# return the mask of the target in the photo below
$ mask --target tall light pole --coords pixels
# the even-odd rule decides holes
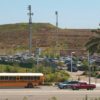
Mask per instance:
[[[31,11],[31,5],[28,6],[29,14],[28,12],[29,18],[29,55],[31,55],[32,51],[32,17],[33,13]]]
[[[73,58],[72,60],[73,56],[73,54],[76,52],[71,52],[71,72],[73,72],[73,67],[72,69],[73,65]]]
[[[89,77],[89,85],[91,82],[91,72],[90,59],[90,55],[88,50],[88,71],[89,75],[88,73]]]
[[[55,11],[56,19],[56,27],[58,30],[58,11]],[[56,31],[58,31],[57,29]]]
[[[55,11],[56,19],[56,50],[59,50],[58,49],[58,11]],[[57,52],[58,51],[56,51],[56,52]]]

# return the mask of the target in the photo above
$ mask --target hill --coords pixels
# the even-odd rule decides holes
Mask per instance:
[[[88,39],[95,33],[91,32],[91,29],[63,29],[59,28],[57,33],[56,31],[56,27],[48,23],[35,23],[33,24],[32,25],[32,46],[33,52],[36,47],[40,47],[44,49],[47,48],[54,48],[56,45],[57,42],[57,47],[58,47],[60,51],[69,50],[73,50],[71,49],[77,50],[75,49],[82,50],[86,48],[84,46]],[[29,27],[27,23],[18,23],[14,24],[0,25],[0,54],[10,54],[14,53],[18,51],[23,51],[28,50],[29,46]]]

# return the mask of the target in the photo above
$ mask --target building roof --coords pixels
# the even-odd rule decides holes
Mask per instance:
[[[0,73],[0,76],[43,76],[43,73]]]

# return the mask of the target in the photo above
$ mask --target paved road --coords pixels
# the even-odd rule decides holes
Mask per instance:
[[[88,90],[74,90],[76,91],[70,90],[66,90],[68,89],[61,90],[56,87],[51,87],[53,86],[47,87],[48,86],[43,86],[43,87],[32,89],[22,89],[24,88],[20,89],[22,88],[16,89],[0,89],[0,100],[83,100],[84,97],[85,99],[86,94],[90,99],[93,98],[100,97],[100,89],[96,89],[92,91],[93,90],[86,91]],[[52,99],[55,98],[57,99]]]

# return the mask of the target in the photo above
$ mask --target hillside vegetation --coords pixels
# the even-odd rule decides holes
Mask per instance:
[[[56,27],[48,23],[36,23],[32,24],[32,46],[33,51],[34,51],[36,47],[40,47],[44,49],[42,50],[48,50],[48,48],[52,50],[53,50],[56,45],[56,43],[58,43],[57,46],[60,51],[62,51],[72,49],[77,49],[82,50],[86,47],[84,47],[85,44],[88,40],[94,33],[92,33],[90,29],[63,29],[59,28],[58,30],[58,34],[56,31]],[[1,55],[6,54],[12,54],[18,51],[23,51],[28,50],[29,46],[29,27],[27,23],[16,23],[18,24],[14,24],[0,25],[0,53]]]

